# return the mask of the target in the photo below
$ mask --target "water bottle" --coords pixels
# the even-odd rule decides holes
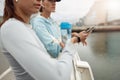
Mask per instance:
[[[63,43],[66,43],[67,40],[71,38],[72,25],[68,22],[61,22],[60,26],[61,30],[61,35]]]

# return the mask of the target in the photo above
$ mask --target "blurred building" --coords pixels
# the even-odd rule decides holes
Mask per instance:
[[[106,10],[105,3],[106,5],[106,0],[96,0],[94,4],[91,8],[87,15],[85,16],[84,20],[84,24],[87,25],[96,25],[100,23],[105,23],[106,21]]]
[[[113,24],[118,25],[120,24],[120,14],[119,16],[120,12],[120,9],[118,5],[120,2],[119,0],[95,0],[95,1],[94,5],[93,5],[88,13],[85,17],[84,20],[84,24],[87,25],[113,25],[111,24],[115,25]]]

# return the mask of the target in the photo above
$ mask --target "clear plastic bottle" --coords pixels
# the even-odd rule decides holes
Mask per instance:
[[[63,43],[66,43],[67,39],[70,39],[71,37],[72,25],[68,22],[61,22],[60,26],[61,30],[61,34]]]

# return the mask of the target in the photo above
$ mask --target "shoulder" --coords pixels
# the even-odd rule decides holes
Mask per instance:
[[[17,26],[15,27],[20,26],[22,25],[23,27],[23,23],[13,18],[12,18],[10,19],[9,19],[3,24],[1,28],[9,28],[10,27],[11,28]]]
[[[30,24],[31,24],[33,29],[38,29],[39,28],[46,29],[46,26],[48,26],[48,22],[47,24],[46,21],[42,16],[36,16],[30,19]]]
[[[39,23],[37,22],[41,23],[39,22],[44,22],[44,18],[42,16],[38,15],[31,17],[30,22],[31,23]]]
[[[1,35],[3,42],[5,39],[5,42],[9,42],[12,41],[13,43],[13,41],[17,43],[17,41],[19,42],[26,41],[30,41],[28,40],[33,41],[34,41],[33,35],[30,34],[34,34],[33,30],[30,28],[29,27],[26,23],[25,25],[24,23],[19,21],[15,19],[10,19],[8,20],[2,25],[1,30]]]
[[[26,25],[25,27],[24,23],[21,22],[16,19],[12,18],[8,20],[1,26],[1,33],[7,34],[11,35],[10,34],[19,32],[27,30],[25,29]]]

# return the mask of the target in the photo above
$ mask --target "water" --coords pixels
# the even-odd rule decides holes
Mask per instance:
[[[115,32],[111,33],[93,33],[89,36],[87,40],[88,44],[88,46],[84,46],[83,48],[82,44],[78,47],[80,47],[78,51],[80,56],[82,60],[88,61],[93,71],[94,76],[95,80],[120,80],[120,32]]]

